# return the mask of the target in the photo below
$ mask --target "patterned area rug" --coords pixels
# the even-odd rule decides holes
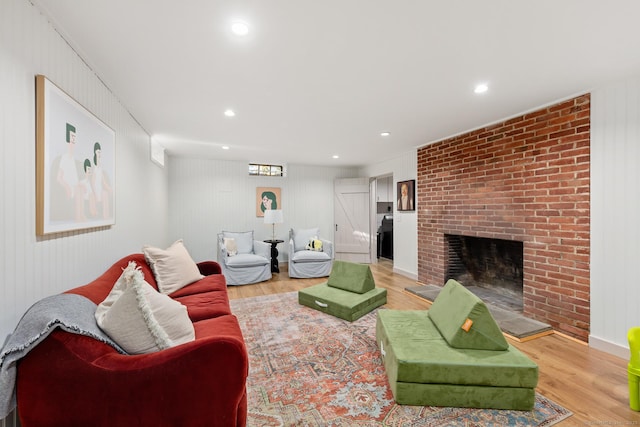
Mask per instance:
[[[249,354],[250,371],[248,381],[248,426],[489,426],[550,426],[570,416],[571,412],[537,393],[535,408],[531,411],[490,410],[482,409],[404,406],[395,404],[375,340],[376,311],[372,312],[352,323],[297,304],[297,292],[286,293],[231,301],[232,310],[239,319]]]

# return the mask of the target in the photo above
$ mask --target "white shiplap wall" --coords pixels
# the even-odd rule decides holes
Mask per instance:
[[[617,355],[624,358],[628,358],[627,330],[632,326],[640,326],[640,290],[638,270],[640,261],[640,76],[604,86],[592,92],[591,105],[591,320],[590,345]]]
[[[166,212],[168,203],[167,172],[149,161],[149,137],[94,73],[70,47],[31,3],[25,0],[1,0],[0,8],[0,343],[11,332],[26,309],[39,299],[85,283],[95,278],[120,257],[132,252],[138,252],[143,244],[152,240],[159,244],[167,244],[168,217]],[[35,232],[35,74],[43,74],[116,131],[116,225],[106,229],[65,233],[38,239]]]
[[[264,224],[263,219],[256,216],[256,187],[279,187],[281,191],[284,224],[276,224],[276,237],[287,242],[289,228],[303,228],[320,227],[321,236],[333,240],[333,184],[335,179],[355,177],[358,173],[355,168],[324,167],[303,165],[287,165],[287,177],[256,177],[248,176],[248,162],[200,159],[171,158],[169,169],[170,187],[170,235],[172,239],[183,239],[193,258],[199,261],[216,259],[216,236],[221,230],[236,231],[254,230],[255,237],[259,240],[271,238],[272,226]],[[279,263],[288,261],[287,243],[279,245]]]
[[[419,206],[412,212],[397,212],[397,196],[396,191],[398,182],[417,178],[417,150],[411,150],[391,159],[386,159],[378,163],[362,168],[361,172],[363,176],[375,177],[392,175],[392,186],[394,206],[394,251],[393,268],[395,272],[417,280],[417,214]]]

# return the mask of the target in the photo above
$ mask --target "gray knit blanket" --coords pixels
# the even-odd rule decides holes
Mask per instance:
[[[89,336],[112,346],[120,353],[127,354],[98,327],[95,318],[96,304],[85,297],[74,294],[59,294],[40,300],[30,307],[19,322],[13,333],[8,336],[0,352],[0,420],[5,418],[17,405],[15,387],[18,361],[57,328],[73,333]]]

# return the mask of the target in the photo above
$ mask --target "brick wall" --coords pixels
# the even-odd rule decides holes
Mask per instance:
[[[587,342],[589,332],[590,308],[589,271],[590,239],[590,96],[587,94],[531,113],[426,146],[418,150],[418,280],[423,283],[441,285],[445,282],[447,251],[444,233],[524,241],[524,315],[554,326],[555,330]]]

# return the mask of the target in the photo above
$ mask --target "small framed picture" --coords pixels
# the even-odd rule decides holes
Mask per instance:
[[[256,187],[256,217],[264,217],[265,210],[278,210],[282,209],[281,189],[276,187]]]
[[[401,212],[404,211],[415,211],[415,180],[397,181],[397,210]]]

